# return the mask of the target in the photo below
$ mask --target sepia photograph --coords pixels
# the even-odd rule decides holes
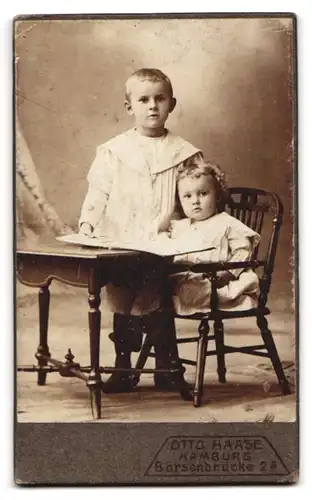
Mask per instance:
[[[15,158],[16,376],[16,418],[18,423],[238,423],[288,423],[297,421],[296,309],[296,58],[295,18],[291,15],[206,15],[198,16],[21,16],[14,21]]]

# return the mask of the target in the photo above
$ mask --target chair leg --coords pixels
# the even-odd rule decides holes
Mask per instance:
[[[214,328],[215,340],[217,355],[217,368],[218,378],[220,383],[226,383],[226,369],[225,364],[224,341],[224,329],[222,319],[214,320]]]
[[[268,327],[268,323],[267,319],[263,316],[257,316],[257,324],[261,332],[264,343],[269,355],[281,388],[284,395],[290,394],[291,393],[288,381],[286,377],[278,354],[272,334]]]
[[[199,328],[199,332],[200,336],[198,341],[197,354],[196,365],[195,384],[193,398],[193,403],[195,407],[201,406],[203,391],[204,376],[206,359],[207,349],[208,343],[209,325],[208,321],[204,321],[206,322],[202,322]]]

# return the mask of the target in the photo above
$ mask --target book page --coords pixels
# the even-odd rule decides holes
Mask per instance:
[[[56,239],[65,243],[89,247],[134,250],[140,251],[162,256],[171,256],[184,254],[206,250],[211,250],[215,247],[208,247],[198,242],[199,241],[193,242],[189,240],[181,239],[174,240],[169,238],[165,235],[160,235],[153,240],[137,240],[134,242],[125,242],[109,241],[104,239],[93,237],[89,237],[85,235],[77,233],[73,233],[65,236],[57,237]]]

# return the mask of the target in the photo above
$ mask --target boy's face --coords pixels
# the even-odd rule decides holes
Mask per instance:
[[[131,94],[128,101],[125,102],[125,106],[129,114],[134,116],[138,131],[144,135],[153,136],[162,135],[164,131],[164,126],[169,114],[173,111],[176,103],[175,99],[169,95],[168,87],[165,82],[152,82],[148,80],[135,80],[131,86]]]
[[[181,179],[178,183],[178,194],[185,216],[193,220],[198,221],[204,220],[215,214],[216,210],[217,196],[215,181],[211,176],[201,176],[198,178],[192,178],[188,177]]]

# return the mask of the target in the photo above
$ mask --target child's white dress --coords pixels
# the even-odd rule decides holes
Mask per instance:
[[[156,236],[159,232],[167,229],[174,212],[176,196],[176,178],[178,166],[195,155],[203,156],[200,151],[190,143],[168,131],[164,136],[156,138],[145,137],[138,134],[134,128],[99,146],[96,157],[92,164],[88,175],[89,189],[82,208],[79,224],[87,221],[94,229],[94,235],[115,241],[136,241]],[[116,286],[110,283],[106,288],[108,304],[113,312],[138,315],[145,314],[158,309],[160,302],[156,278],[147,281],[138,292],[132,288]]]
[[[193,243],[197,241],[200,246],[204,244],[208,247],[215,247],[214,250],[206,251],[175,257],[175,262],[184,261],[195,263],[249,261],[253,250],[258,243],[260,238],[258,234],[235,218],[223,212],[203,221],[191,222],[190,218],[172,222],[172,228],[171,237],[178,240],[191,239]],[[174,292],[173,300],[176,312],[181,315],[191,315],[198,312],[210,312],[211,286],[209,279],[198,273],[184,272],[171,276]],[[219,306],[221,310],[244,310],[256,307],[259,282],[257,275],[253,270],[230,270],[236,279],[218,290]]]
[[[163,136],[155,138],[142,136],[133,129],[117,136],[98,148],[96,157],[91,167],[88,175],[89,189],[83,205],[79,223],[88,222],[93,226],[95,236],[103,236],[109,239],[118,240],[137,240],[167,229],[175,207],[176,183],[177,166],[192,156],[201,153],[198,149],[180,137],[173,134],[169,131]]]

